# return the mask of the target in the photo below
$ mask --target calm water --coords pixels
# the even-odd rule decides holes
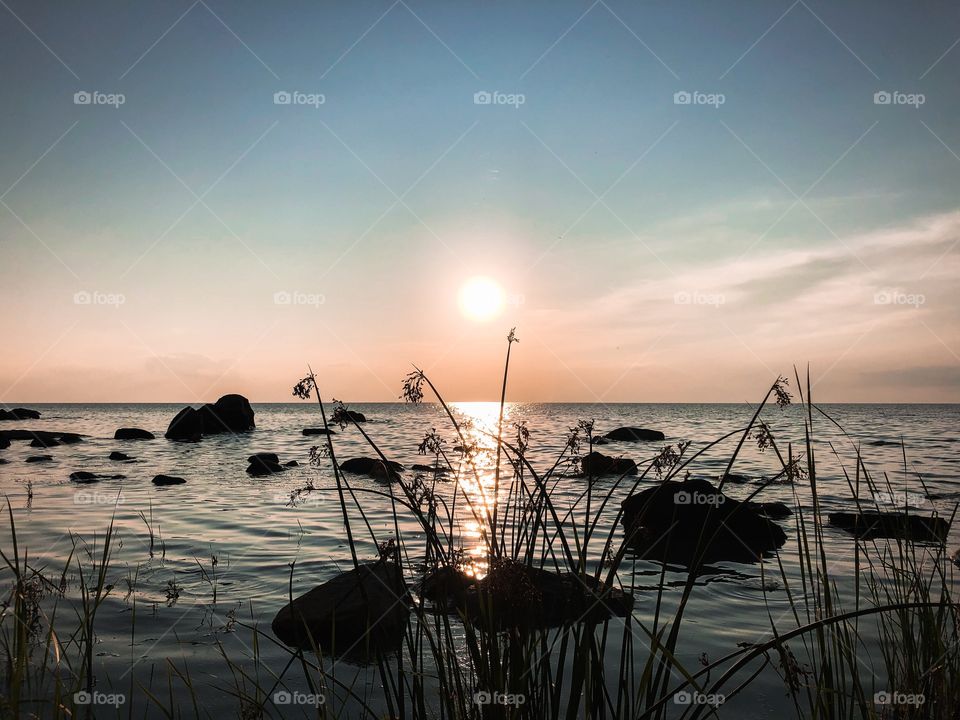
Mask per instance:
[[[200,697],[213,713],[236,705],[221,689],[235,686],[217,645],[236,657],[252,656],[252,634],[234,620],[266,627],[287,598],[291,563],[295,563],[292,592],[299,595],[351,565],[330,469],[309,467],[308,451],[320,438],[301,436],[301,428],[322,425],[314,403],[255,405],[257,429],[249,434],[210,437],[197,444],[170,443],[161,436],[180,405],[31,405],[44,413],[41,420],[1,424],[0,429],[24,428],[69,431],[89,435],[83,443],[44,450],[16,441],[0,454],[0,487],[12,503],[21,549],[29,548],[31,564],[58,578],[76,538],[81,562],[89,564],[86,548],[95,555],[114,508],[119,534],[108,581],[115,586],[97,616],[97,687],[128,692],[132,680],[166,693],[166,658],[189,670],[194,682],[205,688]],[[886,472],[896,489],[917,494],[919,504],[948,513],[960,496],[957,430],[960,405],[834,405],[826,408],[852,435],[846,439],[824,420],[819,422],[818,456],[822,510],[851,509],[850,493],[828,439],[853,471],[852,442],[861,441],[869,470],[878,478]],[[530,428],[531,460],[544,469],[563,448],[568,429],[582,419],[595,419],[599,433],[626,424],[663,430],[669,443],[691,439],[694,449],[746,424],[753,410],[747,405],[655,405],[515,404],[508,407],[508,422],[525,420]],[[700,583],[688,612],[681,657],[693,667],[700,652],[714,659],[736,648],[736,643],[769,637],[769,623],[763,599],[759,566],[729,565]],[[372,420],[365,427],[391,458],[408,465],[426,461],[416,450],[424,433],[434,426],[453,444],[453,435],[435,405],[364,404],[351,406]],[[786,705],[781,680],[771,673],[762,675],[750,690],[721,708],[722,717],[761,718],[775,715]],[[640,562],[625,565],[619,576],[624,586],[634,586],[639,620],[646,619],[654,603],[659,566]],[[782,447],[802,448],[802,408],[795,406],[763,414]],[[298,460],[301,467],[261,480],[245,474],[248,454],[275,451],[283,461]],[[832,575],[840,581],[849,577],[854,543],[847,534],[827,531]],[[775,474],[776,459],[749,443],[733,471],[750,475]],[[388,503],[374,494],[362,495],[368,517],[383,540],[394,534]],[[379,682],[372,671],[340,663],[338,677],[366,690],[375,703]],[[810,513],[809,488],[778,485],[766,489],[760,499],[796,501]],[[696,465],[694,474],[708,478],[722,471],[735,442],[728,442]],[[369,454],[355,428],[335,436],[339,459]],[[608,445],[602,452],[641,459],[652,457],[664,443]],[[261,642],[261,679],[282,670],[289,656]],[[458,404],[457,411],[483,425],[496,421],[495,404]],[[79,486],[67,479],[74,470],[126,475],[126,479]],[[553,497],[559,506],[569,505],[583,489],[583,480],[562,478]],[[159,438],[148,442],[113,441],[114,429],[126,426],[146,428]],[[790,539],[781,554],[788,569],[795,566],[794,518],[782,523]],[[157,489],[149,480],[158,473],[183,476],[187,485]],[[312,481],[317,489],[292,507],[289,492]],[[774,588],[767,596],[770,608],[787,607],[785,593]],[[467,551],[478,552],[478,536],[466,522],[464,540]],[[113,463],[106,458],[115,449],[137,458],[135,463]],[[408,542],[421,537],[412,521],[400,526]],[[51,464],[25,464],[26,456],[52,454]],[[752,485],[727,485],[733,497],[746,497]],[[141,513],[151,520],[157,536],[152,557],[148,530]],[[371,480],[353,477],[356,488],[384,489]],[[6,553],[11,537],[5,520],[0,540]],[[932,499],[925,500],[916,473],[923,475]],[[365,541],[360,555],[372,559],[376,551]],[[67,597],[75,596],[76,584],[68,573]],[[905,480],[902,439],[910,472]],[[167,598],[170,588],[179,588],[178,598]],[[127,592],[135,576],[136,591]]]

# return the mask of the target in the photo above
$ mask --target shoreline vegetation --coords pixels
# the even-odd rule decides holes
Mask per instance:
[[[530,430],[524,423],[504,424],[504,409],[515,333],[507,337],[498,420],[493,431],[465,425],[424,371],[416,368],[404,380],[402,398],[409,403],[437,402],[449,428],[425,432],[418,449],[425,461],[412,478],[380,448],[363,415],[321,395],[323,383],[311,370],[292,390],[297,399],[315,399],[320,422],[302,433],[318,436],[309,463],[331,472],[349,553],[348,570],[298,597],[293,592],[296,563],[289,563],[288,603],[266,627],[256,617],[229,619],[252,637],[252,654],[234,654],[217,638],[226,678],[212,688],[231,697],[236,717],[493,718],[725,718],[723,704],[748,693],[761,675],[779,675],[787,705],[796,718],[915,718],[953,720],[960,705],[960,611],[945,541],[958,507],[947,516],[879,506],[877,497],[897,495],[891,478],[872,476],[854,439],[829,447],[850,493],[851,513],[836,521],[820,510],[817,434],[822,426],[846,434],[825,408],[812,402],[810,377],[776,378],[744,427],[695,450],[687,441],[663,446],[660,431],[626,427],[595,435],[593,420],[581,420],[549,467],[536,466],[529,456]],[[211,681],[195,676],[184,658],[165,658],[165,676],[146,686],[130,673],[125,685],[108,686],[94,668],[98,613],[122,590],[111,562],[117,540],[113,517],[92,544],[77,540],[63,568],[38,567],[18,539],[12,506],[7,498],[10,543],[0,544],[4,596],[0,622],[0,717],[214,717],[203,705]],[[762,600],[744,610],[767,617],[767,637],[733,645],[723,657],[681,661],[685,638],[696,635],[694,589],[718,562],[753,563],[762,575]],[[724,492],[740,482],[736,459],[750,442],[774,459],[779,469],[738,502]],[[833,578],[823,536],[831,523],[849,533],[854,569],[848,588]],[[804,408],[804,438],[800,446],[779,443],[762,415],[796,402]],[[217,405],[178,413],[172,439],[196,441],[209,431]],[[379,681],[376,697],[344,680],[338,661],[367,666]],[[340,458],[338,435],[348,429],[364,439],[370,458]],[[707,482],[697,464],[733,443],[721,476]],[[649,562],[659,575],[655,593],[640,597],[636,583],[636,563]],[[287,466],[273,453],[250,456],[251,476],[283,471]],[[475,524],[483,550],[479,564],[464,554],[464,517]],[[578,480],[581,492],[572,506],[554,502],[558,481]],[[215,431],[249,430],[254,423],[242,396],[226,396],[244,421]],[[375,531],[384,518],[370,518],[368,497],[389,504],[391,532]],[[136,571],[124,578],[131,605],[129,637],[137,635]],[[151,511],[141,514],[154,554],[166,551]],[[790,487],[793,505],[766,502],[763,490],[775,484]],[[634,459],[599,451],[612,441],[632,444]],[[260,656],[262,647],[284,654],[284,668],[266,667]],[[108,707],[90,702],[98,695],[124,694],[125,704]],[[208,568],[198,563],[216,598],[216,559]],[[310,483],[290,494],[294,504],[319,489]],[[483,448],[494,456],[492,468],[481,468],[477,458]],[[686,576],[678,585],[667,578],[679,568]],[[418,532],[401,531],[401,521],[415,522]],[[174,580],[166,591],[174,599],[179,591]],[[134,440],[145,430],[122,429]],[[788,558],[800,573],[787,572]]]

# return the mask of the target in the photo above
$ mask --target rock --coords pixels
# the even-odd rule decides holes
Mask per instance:
[[[898,441],[890,441],[881,439],[879,440],[871,441],[868,445],[875,446],[900,446],[902,442]]]
[[[959,567],[960,567],[960,549],[957,549],[952,556],[952,560],[955,565]]]
[[[727,482],[737,484],[744,484],[750,482],[751,478],[745,475],[733,473],[727,473],[726,475],[718,476],[718,480],[721,480],[726,483]]]
[[[583,475],[593,477],[604,475],[636,475],[638,471],[636,463],[632,460],[625,458],[614,458],[608,457],[595,451],[581,458],[581,467]]]
[[[185,479],[178,477],[165,475],[161,474],[154,477],[152,481],[154,485],[162,486],[177,485],[186,483]]]
[[[0,430],[0,440],[12,441],[15,440],[39,440],[44,441],[49,440],[53,440],[67,444],[74,442],[79,442],[84,436],[74,433],[55,431],[47,431],[23,429],[13,429],[11,430]]]
[[[332,422],[336,423],[353,421],[358,423],[367,421],[367,419],[363,413],[342,408],[337,408],[331,419]]]
[[[592,438],[593,446],[605,445],[610,444],[611,440],[607,438],[602,436]]]
[[[52,456],[48,455],[42,455],[38,456],[31,456],[26,458],[25,463],[39,463],[52,462],[53,460]]]
[[[325,428],[305,428],[301,431],[304,436],[324,435],[329,435],[336,434],[334,430]]]
[[[622,503],[622,522],[627,535],[626,539],[641,558],[696,567],[703,563],[726,561],[750,563],[781,547],[786,541],[785,531],[758,509],[760,504],[740,502],[726,496],[704,479],[689,479],[684,481],[665,481],[659,485],[628,497]]]
[[[100,475],[84,471],[71,472],[70,480],[77,483],[87,484],[107,479],[125,479],[125,475]]]
[[[138,428],[120,428],[115,431],[114,439],[119,440],[151,440],[155,439],[155,435],[148,431]]]
[[[252,476],[259,477],[282,472],[286,470],[285,466],[280,465],[278,456],[273,453],[261,453],[250,456],[248,459],[249,465],[246,472]]]
[[[60,440],[52,437],[45,438],[37,437],[32,440],[29,447],[42,448],[46,448],[58,446],[61,444]]]
[[[603,437],[609,440],[634,442],[643,441],[661,441],[665,439],[665,435],[660,431],[631,427],[620,427],[606,433]]]
[[[15,408],[11,410],[0,409],[0,420],[17,420],[40,419],[41,415],[39,411],[23,408]]]
[[[489,624],[497,628],[536,628],[555,627],[574,622],[599,623],[613,616],[623,617],[630,613],[635,599],[618,588],[606,587],[591,575],[579,576],[574,573],[557,573],[510,560],[494,561],[489,573],[479,581],[451,568],[441,568],[424,579],[421,588],[424,596],[435,601],[445,601],[448,608],[456,608],[481,626]]]
[[[751,501],[746,503],[747,507],[752,509],[769,518],[776,520],[783,519],[792,515],[792,509],[783,502],[755,502]]]
[[[950,524],[943,517],[895,512],[835,512],[828,515],[831,525],[852,533],[859,539],[868,540],[878,538],[898,538],[911,541],[930,542],[943,544],[946,540]]]
[[[109,459],[113,461],[130,461],[134,459],[122,452],[114,451],[109,454]]]
[[[392,480],[397,479],[397,473],[401,472],[405,469],[402,464],[390,460],[386,466],[379,458],[360,457],[362,458],[351,458],[340,463],[340,470],[344,472],[367,475],[374,478]]]
[[[285,645],[305,649],[319,648],[326,653],[364,662],[395,650],[401,645],[407,625],[409,613],[407,592],[400,568],[394,563],[381,561],[362,565],[341,574],[298,597],[279,611],[272,622],[272,631]]]
[[[5,449],[10,447],[10,441],[8,438],[4,437],[0,437],[0,449]]]
[[[412,471],[442,474],[450,472],[450,468],[423,464],[415,464],[411,466]]]
[[[283,464],[285,468],[286,467],[298,467],[299,465],[298,461],[294,460],[292,460]]]
[[[65,433],[59,436],[60,443],[65,444],[73,444],[81,442],[81,437],[77,434],[69,433]]]
[[[0,458],[0,465],[4,465],[9,463],[8,459]]]
[[[213,404],[207,404],[198,409],[186,406],[172,420],[165,434],[166,439],[176,440],[199,441],[203,436],[228,432],[245,432],[255,428],[254,413],[247,399],[240,395],[232,394],[223,396]]]

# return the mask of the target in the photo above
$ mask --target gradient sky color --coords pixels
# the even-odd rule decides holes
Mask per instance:
[[[507,333],[518,326],[509,398],[546,401],[742,401],[758,399],[775,376],[809,366],[820,401],[959,402],[960,394],[958,299],[960,220],[960,6],[954,3],[851,2],[630,3],[284,2],[62,3],[4,0],[0,12],[3,164],[0,168],[0,287],[4,348],[0,356],[0,402],[206,401],[233,390],[258,401],[282,401],[310,362],[331,395],[352,401],[397,399],[403,375],[417,362],[454,400],[496,399]],[[499,318],[480,323],[460,313],[457,292],[475,275],[489,276],[502,285],[508,302]],[[123,105],[75,104],[76,92],[123,94]],[[277,92],[323,95],[323,104],[275,104]],[[522,95],[522,104],[475,104],[481,92]],[[722,104],[677,104],[683,92],[722,95]]]

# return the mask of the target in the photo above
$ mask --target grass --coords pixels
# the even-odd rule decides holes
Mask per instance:
[[[518,340],[512,331],[508,337],[499,411],[493,430],[467,426],[424,372],[415,368],[404,383],[403,397],[414,404],[431,395],[448,420],[447,434],[427,432],[419,448],[437,470],[383,484],[353,480],[338,469],[336,435],[327,434],[311,461],[330,470],[352,565],[389,559],[410,570],[411,615],[401,647],[374,655],[360,671],[326,656],[319,646],[309,653],[283,646],[260,621],[252,603],[248,618],[233,609],[216,641],[224,672],[217,681],[196,678],[183,658],[167,658],[162,671],[147,677],[128,675],[118,716],[214,717],[204,702],[211,687],[232,703],[237,717],[427,717],[472,720],[482,718],[727,718],[723,704],[676,702],[687,693],[706,700],[730,702],[778,674],[788,706],[797,718],[954,718],[960,703],[960,617],[946,548],[891,540],[851,541],[854,572],[840,583],[832,573],[822,509],[818,454],[826,447],[841,466],[853,502],[865,509],[878,508],[873,498],[892,493],[898,478],[872,476],[857,444],[847,437],[842,447],[815,441],[822,427],[840,428],[834,419],[811,401],[809,381],[794,380],[805,415],[802,447],[780,446],[762,414],[774,403],[782,408],[793,402],[785,378],[775,380],[746,426],[694,451],[688,443],[665,447],[638,461],[638,475],[574,480],[564,476],[596,445],[592,420],[572,428],[562,451],[547,463],[531,460],[529,429],[523,424],[504,426],[511,349]],[[721,658],[690,658],[699,630],[690,618],[708,610],[697,591],[712,570],[696,560],[684,574],[666,566],[636,562],[620,530],[620,498],[660,480],[682,479],[728,445],[725,478],[750,442],[769,454],[779,469],[749,496],[753,500],[772,484],[788,484],[794,499],[794,532],[777,556],[759,563],[762,593],[749,612],[765,615],[768,633],[748,639]],[[0,713],[4,717],[101,717],[105,711],[76,703],[76,693],[98,691],[94,667],[97,616],[114,590],[110,580],[115,531],[112,519],[105,535],[86,548],[76,540],[58,579],[33,566],[21,544],[8,500],[11,544],[0,551],[11,584],[0,618]],[[626,617],[566,623],[553,629],[503,625],[503,608],[483,601],[476,615],[442,611],[418,592],[416,578],[441,568],[477,569],[514,577],[528,567],[570,573],[605,598],[615,587],[642,599]],[[341,403],[325,401],[313,371],[293,389],[298,398],[315,397],[323,424],[348,423],[386,467],[389,458],[363,424],[351,418]],[[463,542],[465,523],[473,520],[484,552],[479,565],[470,564]],[[124,577],[132,604],[130,638],[137,639],[139,570]],[[325,697],[323,704],[292,707],[276,703],[277,692]],[[892,692],[895,699],[923,696],[923,704],[876,705],[876,692]],[[212,556],[209,570],[195,561],[217,604],[217,562]],[[151,510],[139,516],[148,531],[150,557],[159,532]],[[556,489],[583,486],[573,501],[561,501]],[[243,649],[229,638],[239,628],[250,641]],[[299,500],[317,490],[312,483],[293,492]],[[389,509],[387,534],[373,530],[382,526],[384,502]],[[166,589],[174,603],[181,590],[174,579]],[[297,566],[288,566],[290,599]],[[914,477],[904,455],[903,478]]]

